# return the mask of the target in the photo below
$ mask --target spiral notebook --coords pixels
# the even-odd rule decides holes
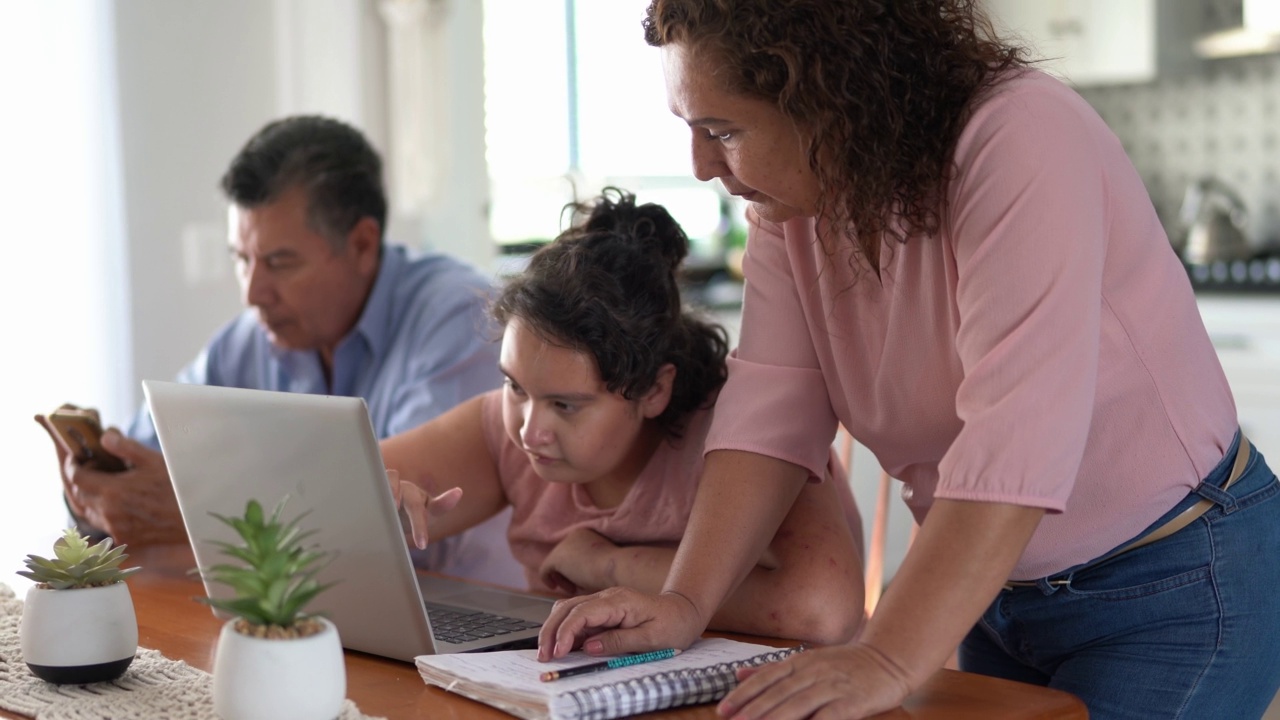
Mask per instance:
[[[574,667],[600,660],[577,651],[558,661],[539,663],[533,650],[504,651],[479,654],[425,655],[415,659],[424,682],[473,699],[527,720],[607,720],[687,705],[709,703],[721,699],[737,684],[736,669],[780,660],[796,652],[801,648],[780,648],[719,638],[703,639],[674,658],[546,682],[538,678],[543,672]]]

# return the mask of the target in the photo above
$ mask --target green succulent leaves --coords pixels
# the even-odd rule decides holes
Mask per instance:
[[[226,556],[241,561],[242,565],[218,564],[204,571],[209,580],[229,586],[236,592],[233,598],[195,598],[199,601],[235,615],[254,625],[290,627],[307,617],[303,612],[304,607],[321,592],[333,584],[320,584],[315,576],[327,563],[327,554],[303,547],[302,542],[314,533],[301,531],[298,526],[301,516],[287,523],[280,520],[285,501],[278,504],[269,519],[265,518],[262,506],[255,500],[249,500],[242,518],[211,514],[235,530],[242,540],[239,545],[223,542],[214,542]]]
[[[120,565],[128,557],[124,552],[127,544],[112,548],[113,542],[109,537],[94,545],[74,527],[68,527],[54,545],[54,557],[49,559],[32,554],[25,561],[28,571],[16,571],[19,575],[56,590],[96,587],[120,582],[141,568],[120,569]]]

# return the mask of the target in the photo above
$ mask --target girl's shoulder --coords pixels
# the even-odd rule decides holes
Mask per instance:
[[[710,406],[693,411],[686,420],[680,436],[667,438],[657,449],[654,460],[649,463],[648,470],[662,476],[661,481],[665,484],[695,484],[701,472],[706,440],[710,429],[713,411]]]

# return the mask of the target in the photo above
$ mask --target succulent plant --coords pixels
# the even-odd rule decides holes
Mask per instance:
[[[124,552],[126,544],[112,548],[113,542],[109,537],[94,545],[74,527],[68,527],[54,545],[54,558],[50,559],[31,554],[24,561],[28,569],[16,573],[54,590],[96,587],[118,583],[141,568],[135,567],[121,570],[120,565],[128,557]]]
[[[225,555],[241,561],[243,565],[219,564],[207,569],[205,573],[210,580],[229,586],[237,594],[231,598],[195,598],[200,601],[237,616],[250,625],[291,628],[310,617],[303,612],[306,605],[331,584],[320,584],[315,577],[327,562],[328,554],[303,547],[303,541],[314,533],[301,531],[298,526],[301,516],[287,523],[280,519],[286,501],[281,501],[268,520],[259,501],[249,499],[243,517],[229,517],[210,513],[236,531],[242,541],[239,545],[218,541],[213,542]]]

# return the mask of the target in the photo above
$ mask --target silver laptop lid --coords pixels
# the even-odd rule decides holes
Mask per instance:
[[[211,541],[238,542],[233,531],[210,514],[241,515],[249,498],[257,499],[268,512],[287,495],[286,519],[307,513],[300,526],[316,532],[309,541],[334,556],[319,578],[337,583],[317,597],[308,610],[325,614],[338,628],[344,647],[408,661],[434,650],[430,626],[389,487],[386,482],[381,456],[363,399],[144,381],[143,385],[197,564],[205,568],[226,560]],[[227,597],[230,589],[205,579],[205,591],[212,597]]]

